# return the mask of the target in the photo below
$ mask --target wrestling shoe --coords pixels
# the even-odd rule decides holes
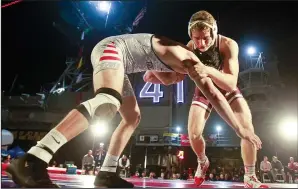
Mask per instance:
[[[121,178],[115,173],[111,172],[102,171],[97,174],[97,175],[94,182],[95,187],[99,187],[116,188],[133,188],[134,186],[133,184]]]
[[[210,163],[207,157],[206,156],[206,160],[203,162],[199,162],[198,160],[198,166],[196,171],[194,180],[196,185],[200,186],[204,181],[205,179],[206,172],[210,164]]]
[[[48,164],[40,159],[30,154],[25,154],[23,157],[16,159],[13,160],[6,170],[7,174],[14,182],[22,187],[33,188],[59,188],[59,186],[53,183],[52,182],[49,177],[47,170]]]
[[[255,175],[244,175],[244,188],[270,188],[269,186],[264,184],[259,181]]]

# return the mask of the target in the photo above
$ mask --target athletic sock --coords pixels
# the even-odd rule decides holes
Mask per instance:
[[[109,172],[113,172],[116,173],[116,171],[118,163],[119,156],[115,156],[113,155],[107,154],[105,158],[102,166],[100,170],[103,171]]]
[[[245,175],[246,175],[250,176],[255,175],[255,165],[246,165],[244,166],[245,170]]]
[[[30,154],[31,154],[44,161],[47,163],[49,163],[52,158],[53,154],[62,146],[67,142],[67,140],[65,136],[55,129],[52,129],[43,139],[39,141],[37,145],[31,148],[28,152]]]
[[[204,154],[200,154],[197,159],[198,161],[198,163],[203,163],[207,160],[207,156]]]

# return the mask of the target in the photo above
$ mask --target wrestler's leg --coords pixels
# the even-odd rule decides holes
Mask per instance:
[[[125,181],[117,179],[116,182],[115,178],[111,186],[109,179],[103,175],[103,172],[116,173],[116,169],[118,164],[118,160],[121,154],[131,137],[136,128],[139,124],[140,120],[140,110],[135,96],[131,84],[126,74],[124,79],[123,94],[123,102],[121,107],[119,111],[122,118],[121,122],[113,133],[110,141],[108,150],[102,166],[99,174],[96,179],[95,184],[96,186],[115,187],[121,186],[124,187],[134,187]]]
[[[248,105],[244,98],[236,98],[230,104],[233,111],[235,115],[239,121],[242,125],[244,127],[251,130],[251,131],[255,131],[252,123],[252,118],[250,110]],[[248,141],[244,139],[241,139],[241,153],[244,164],[247,168],[245,169],[246,173],[251,174],[255,174],[254,166],[255,166],[256,161],[257,149]]]
[[[137,103],[135,96],[129,96],[123,98],[123,103],[119,111],[121,115],[122,119],[115,131],[114,131],[110,141],[109,146],[107,153],[107,156],[116,156],[118,160],[120,158],[119,157],[130,139],[133,133],[137,127],[140,121],[140,110]],[[111,170],[106,168],[105,165],[105,160],[104,162],[101,171],[105,170],[106,171]],[[113,172],[115,171],[116,173],[116,168]]]
[[[141,116],[140,115],[140,110],[135,96],[131,85],[127,76],[128,75],[125,75],[123,91],[123,103],[119,111],[122,118],[121,122],[113,133],[113,134],[110,141],[109,146],[107,153],[107,157],[111,156],[115,156],[118,160],[127,143],[138,125],[140,121]],[[108,158],[106,158],[101,169],[101,171],[105,171],[116,172],[116,169],[112,169],[108,167],[109,165],[107,161]]]
[[[104,47],[107,48],[112,48],[114,54],[106,53],[103,49],[99,49],[97,45],[92,52],[91,59],[94,69],[93,78],[94,88],[97,94],[94,98],[84,102],[75,109],[71,110],[61,122],[53,129],[35,146],[31,148],[23,159],[18,160],[11,164],[7,171],[12,175],[13,175],[14,181],[23,186],[28,187],[45,187],[52,184],[46,172],[46,168],[54,153],[63,145],[73,138],[81,133],[88,128],[89,123],[93,119],[100,121],[104,120],[107,121],[111,120],[119,109],[121,102],[121,96],[124,74],[124,67],[118,51],[114,45],[111,44]],[[32,170],[28,171],[25,167],[25,162],[32,162]],[[39,182],[40,179],[44,182]],[[38,167],[38,169],[34,168],[33,167]],[[35,166],[37,164],[40,166]]]
[[[200,186],[203,182],[204,181],[206,172],[209,166],[209,161],[205,153],[205,148],[206,148],[204,139],[202,135],[205,124],[209,116],[212,109],[212,107],[209,102],[204,95],[200,92],[198,88],[196,88],[191,107],[190,108],[188,122],[188,130],[190,143],[193,150],[197,156],[198,164],[198,166],[194,177],[196,185]]]
[[[189,138],[191,146],[196,155],[197,155],[198,159],[203,159],[206,157],[205,152],[205,142],[203,137],[202,136],[203,130],[205,126],[205,124],[210,114],[210,112],[206,111],[207,110],[199,106],[193,105],[190,108],[188,122],[188,126]]]
[[[212,107],[209,102],[206,98],[201,92],[198,88],[195,88],[194,96],[192,102],[189,113],[188,122],[188,130],[190,143],[193,150],[197,156],[199,160],[201,160],[205,159],[206,155],[205,154],[205,142],[202,136],[202,135],[205,125],[206,122],[209,117]]]
[[[109,119],[113,118],[116,113],[120,106],[119,100],[121,101],[121,99],[116,99],[113,95],[115,93],[119,94],[117,98],[121,98],[121,94],[123,85],[124,71],[123,64],[115,47],[110,43],[107,48],[111,48],[115,50],[114,58],[118,58],[118,60],[114,60],[109,53],[101,52],[97,52],[98,48],[94,48],[91,57],[94,66],[93,79],[94,91],[97,93],[99,89],[109,89],[107,90],[102,90],[103,92],[100,91],[95,98],[89,100],[82,103],[78,108],[74,109],[48,134],[40,141],[38,145],[44,145],[50,149],[54,153],[64,144],[88,128],[89,123],[93,118],[97,121],[105,120],[105,116],[109,116]],[[46,159],[42,157],[39,157],[40,150],[46,151],[39,146],[32,149],[27,152],[40,158],[48,163],[50,158]],[[57,143],[52,139],[53,134],[57,141],[60,141],[59,145],[52,146]],[[97,105],[96,103],[101,104],[97,107],[93,108],[92,106]],[[112,64],[115,65],[112,69],[108,64]],[[112,112],[114,115],[107,115]],[[108,101],[112,98],[112,103]],[[104,103],[98,102],[96,101],[104,101]],[[114,104],[118,102],[119,104]],[[111,92],[107,91],[110,90]]]
[[[241,139],[241,153],[245,168],[245,175],[246,179],[245,179],[247,187],[262,188],[267,188],[266,185],[263,185],[255,180],[255,167],[257,156],[257,150],[255,146],[250,142],[244,139]],[[241,98],[235,98],[230,104],[233,111],[237,119],[238,119],[242,126],[254,132],[254,128],[252,122],[252,117],[249,106],[244,98],[240,97]],[[249,179],[252,177],[253,175],[253,179]]]

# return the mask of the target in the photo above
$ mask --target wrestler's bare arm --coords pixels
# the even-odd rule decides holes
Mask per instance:
[[[184,76],[186,75],[175,72],[166,72],[150,71],[146,71],[146,72],[143,78],[145,82],[150,82],[156,84],[170,85],[173,84],[177,83],[181,81],[186,77]]]
[[[226,91],[231,91],[236,89],[237,85],[239,69],[239,65],[238,58],[239,50],[238,45],[234,40],[230,39],[225,39],[226,41],[222,44],[224,44],[223,49],[224,56],[223,63],[223,68],[222,72],[214,68],[207,66],[206,72],[208,77],[210,77],[215,84],[220,88]]]
[[[145,82],[149,82],[155,84],[163,84],[162,81],[159,80],[152,72],[153,71],[146,71],[143,77],[143,79]]]

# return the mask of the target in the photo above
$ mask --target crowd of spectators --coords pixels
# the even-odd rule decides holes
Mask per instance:
[[[261,179],[264,183],[266,179],[273,183],[281,181],[283,182],[290,183],[296,182],[296,181],[298,177],[298,163],[294,161],[294,158],[292,157],[289,158],[289,163],[285,167],[279,159],[278,161],[278,157],[274,156],[272,157],[272,161],[270,162],[268,161],[268,157],[266,156],[265,155],[263,160],[260,164],[260,173]]]
[[[298,182],[298,162],[295,162],[293,157],[290,157],[289,162],[285,167],[279,159],[274,155],[271,162],[268,161],[268,157],[265,156],[263,161],[260,164],[260,166],[257,170],[256,175],[260,181],[264,182],[264,173],[266,173],[270,181],[266,180],[268,182],[275,183],[281,181],[285,183],[293,183]],[[216,165],[211,164],[206,174],[205,180],[210,181],[216,181],[239,182],[243,182],[244,176],[245,171],[243,166],[239,166],[235,167],[227,165],[221,164],[214,164]],[[171,171],[165,171],[163,168],[160,172],[160,175],[158,176],[155,171],[136,171],[131,177],[137,177],[155,179],[170,179],[174,180],[177,179],[186,180],[190,180],[194,179],[195,169],[191,169],[185,170],[181,172],[176,167],[172,167]],[[280,176],[279,178],[276,176]]]

